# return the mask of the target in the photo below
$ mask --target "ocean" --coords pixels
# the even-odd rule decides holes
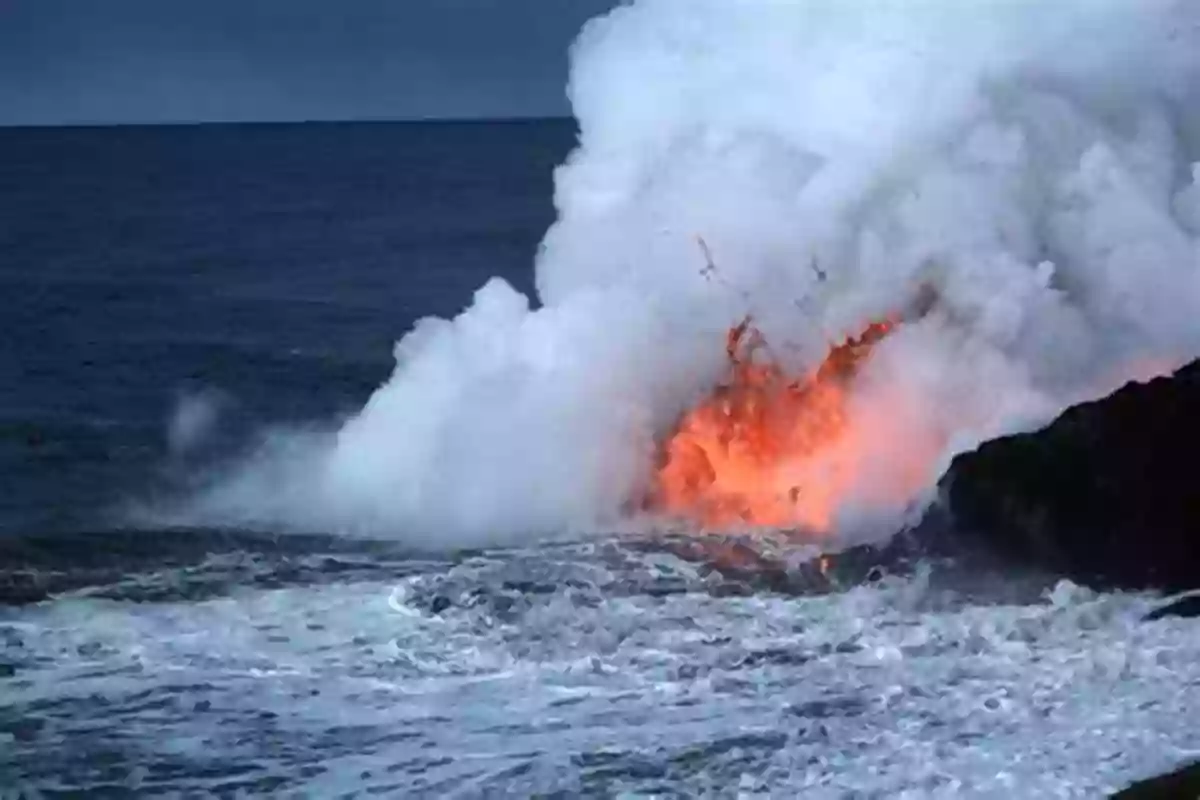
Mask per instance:
[[[154,526],[133,511],[180,495],[270,427],[324,425],[357,412],[394,369],[393,346],[421,316],[454,316],[492,275],[532,294],[534,253],[554,217],[552,173],[575,143],[571,121],[0,130],[0,699],[0,788],[26,796],[511,796],[1096,797],[1200,753],[1200,644],[1184,620],[1141,621],[1156,600],[1148,595],[1094,592],[1068,583],[933,557],[872,570],[869,580],[790,578],[810,574],[752,542],[683,543],[674,535],[585,532],[568,539],[498,548],[411,548],[403,535],[362,537],[196,525]]]

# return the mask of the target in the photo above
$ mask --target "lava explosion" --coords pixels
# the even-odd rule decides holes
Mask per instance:
[[[895,326],[890,320],[871,324],[861,335],[834,347],[814,373],[791,379],[768,353],[767,343],[749,317],[729,331],[727,340],[728,376],[698,407],[687,413],[665,446],[665,461],[658,472],[650,505],[656,511],[697,521],[707,527],[720,528],[742,525],[781,527],[794,525],[813,535],[829,534],[839,502],[851,488],[859,449],[846,404],[850,386],[861,363]]]

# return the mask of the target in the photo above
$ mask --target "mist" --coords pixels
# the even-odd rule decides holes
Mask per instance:
[[[587,24],[571,50],[570,101],[581,131],[579,146],[555,174],[557,220],[546,235],[535,264],[540,309],[499,278],[483,285],[455,319],[423,319],[396,344],[396,371],[353,418],[307,434],[276,432],[262,451],[234,466],[176,513],[192,521],[391,536],[433,548],[605,531],[633,524],[662,438],[722,375],[725,331],[749,313],[792,370],[812,367],[834,343],[932,293],[933,309],[902,324],[870,357],[853,396],[855,478],[838,505],[837,537],[845,543],[885,537],[919,516],[953,455],[1001,433],[1038,427],[1070,404],[1174,368],[1200,351],[1200,8],[1180,0],[983,0],[969,4],[858,0],[637,0]],[[696,237],[704,238],[721,273],[709,276]]]

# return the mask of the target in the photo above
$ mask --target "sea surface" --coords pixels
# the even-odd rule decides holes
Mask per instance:
[[[552,219],[552,170],[573,144],[570,122],[0,130],[0,790],[0,796],[573,797],[1096,797],[1200,754],[1200,638],[1190,620],[1142,621],[1155,597],[1101,592],[945,554],[824,573],[758,542],[597,533],[579,540],[491,550],[415,552],[398,537],[374,540],[195,527],[164,530],[135,524],[128,510],[185,491],[194,472],[231,455],[266,426],[325,424],[359,408],[392,371],[392,345],[420,316],[455,314],[493,274],[531,292],[535,247]],[[188,447],[203,429],[204,452]]]

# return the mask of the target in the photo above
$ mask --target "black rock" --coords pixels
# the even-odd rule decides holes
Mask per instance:
[[[1070,408],[1044,430],[995,440],[955,459],[943,486],[961,535],[977,535],[1001,552],[1037,568],[1048,569],[1094,586],[1180,591],[1200,587],[1200,486],[1194,464],[1200,453],[1200,362],[1195,362],[1169,377],[1126,386],[1108,398]]]
[[[1196,762],[1171,773],[1139,782],[1111,796],[1115,800],[1175,800],[1200,797],[1200,762]]]
[[[1165,604],[1146,615],[1145,620],[1152,621],[1169,617],[1193,618],[1200,617],[1200,593],[1191,593],[1170,599]]]

